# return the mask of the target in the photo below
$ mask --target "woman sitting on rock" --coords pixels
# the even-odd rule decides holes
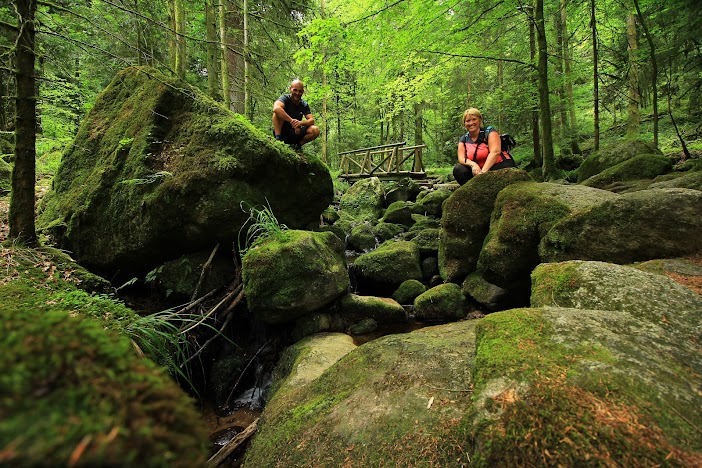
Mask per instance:
[[[483,128],[483,118],[481,112],[475,108],[468,108],[463,115],[463,122],[467,132],[458,142],[458,162],[453,169],[454,178],[461,186],[473,177],[491,170],[515,167],[515,163],[508,153],[502,151],[499,132],[491,126]]]

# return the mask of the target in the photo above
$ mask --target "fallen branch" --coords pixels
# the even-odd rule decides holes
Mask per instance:
[[[217,304],[200,319],[195,323],[191,325],[185,329],[181,329],[180,332],[183,333],[190,331],[200,325],[223,305],[230,301],[233,297],[239,293],[243,285],[239,285],[228,295]]]
[[[223,462],[231,453],[248,439],[252,435],[256,432],[258,419],[258,418],[226,444],[207,461],[207,466],[214,467],[212,466],[217,466]]]
[[[213,249],[208,259],[202,268],[201,273],[196,286],[191,297],[191,302],[195,300],[199,291],[207,271],[209,271],[209,269],[220,244],[218,243]]]

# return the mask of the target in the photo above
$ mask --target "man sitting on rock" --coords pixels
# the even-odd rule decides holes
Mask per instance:
[[[304,93],[304,85],[298,78],[291,82],[289,94],[285,94],[280,97],[274,102],[272,119],[275,138],[291,146],[296,150],[300,150],[303,145],[317,138],[320,133],[320,128],[314,125],[315,120],[312,114],[308,103],[301,98]]]

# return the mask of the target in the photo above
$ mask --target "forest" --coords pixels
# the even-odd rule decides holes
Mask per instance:
[[[36,33],[37,159],[39,172],[50,175],[57,165],[61,149],[70,142],[83,115],[119,69],[134,65],[149,65],[167,71],[196,86],[269,133],[272,103],[295,77],[305,81],[306,97],[323,132],[313,149],[334,169],[340,151],[400,141],[427,145],[426,160],[431,167],[452,164],[457,140],[464,132],[459,117],[467,106],[480,108],[489,124],[516,137],[521,146],[517,156],[546,158],[546,164],[560,154],[597,148],[601,139],[640,135],[655,142],[663,149],[682,151],[681,142],[699,140],[702,56],[698,35],[702,14],[694,0],[610,0],[525,2],[521,1],[319,1],[229,2],[168,0],[13,2],[0,8],[0,131],[12,131],[15,122],[17,85],[14,76],[18,26],[15,4],[30,4]]]

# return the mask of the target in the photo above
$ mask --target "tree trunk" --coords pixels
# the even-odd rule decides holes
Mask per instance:
[[[207,61],[208,91],[209,96],[216,100],[220,100],[221,96],[219,89],[219,68],[218,53],[219,49],[218,45],[219,41],[217,20],[216,9],[214,0],[206,0],[205,5],[205,20]]]
[[[556,41],[558,52],[556,58],[556,71],[559,78],[556,89],[556,95],[558,96],[557,105],[557,109],[559,118],[558,123],[561,138],[564,142],[569,136],[568,121],[566,111],[566,96],[564,70],[565,52],[565,35],[563,29],[563,19],[561,13],[554,17],[556,36]]]
[[[537,38],[539,54],[538,58],[540,111],[543,149],[543,163],[542,172],[544,180],[552,180],[558,178],[558,171],[555,164],[555,160],[552,136],[551,111],[549,99],[548,72],[547,42],[545,32],[543,4],[543,0],[536,0],[536,20]]]
[[[35,245],[37,241],[35,222],[36,120],[35,65],[35,26],[36,0],[15,0],[15,5],[18,16],[18,27],[19,33],[15,55],[16,65],[15,73],[17,90],[15,128],[15,160],[12,175],[12,193],[9,210],[9,238],[27,245]]]
[[[532,111],[532,118],[531,120],[534,164],[535,168],[542,168],[543,163],[541,151],[540,133],[539,110],[536,106]],[[536,48],[536,42],[535,23],[533,15],[533,7],[528,6],[527,9],[527,13],[529,21],[530,56],[532,65],[536,65],[536,57],[537,53]],[[535,88],[538,89],[538,73],[535,67],[534,79],[536,86]]]
[[[570,118],[569,128],[577,135],[577,118],[573,92],[572,65],[572,57],[568,31],[567,12],[566,8],[567,0],[561,0],[561,8],[562,24],[564,39],[564,54],[565,76],[565,82],[567,99]]]
[[[244,73],[243,98],[244,102],[244,114],[249,120],[253,120],[250,97],[250,80],[249,45],[248,8],[248,0],[243,0],[243,51]]]
[[[244,20],[241,8],[237,2],[232,2],[229,0],[222,0],[220,13],[223,17],[225,22],[223,33],[223,44],[227,44],[224,49],[223,53],[227,56],[226,61],[227,67],[226,71],[227,75],[227,87],[223,89],[223,93],[228,93],[229,101],[228,107],[235,112],[245,115],[245,103],[244,84],[245,78],[244,49]],[[226,9],[226,16],[224,13]]]
[[[658,111],[657,88],[657,82],[658,70],[655,52],[655,45],[640,10],[638,0],[634,0],[634,3],[639,21],[649,46],[650,57],[652,68],[652,75],[651,77],[653,92],[652,100],[653,106],[654,145],[658,146]]]
[[[168,64],[174,73],[176,70],[177,43],[175,9],[175,0],[167,0],[168,20],[169,31],[167,31],[168,41]]]
[[[631,138],[638,136],[640,123],[639,112],[638,70],[636,58],[638,48],[636,27],[636,23],[634,15],[630,13],[627,17],[627,36],[628,48],[627,46],[629,64],[628,77],[628,108],[627,131],[627,136]]]
[[[594,126],[594,150],[599,151],[600,134],[599,121],[599,87],[598,64],[598,38],[597,34],[595,4],[596,0],[590,0],[591,12],[591,29],[593,53],[593,96],[594,116],[593,120]]]
[[[176,45],[175,62],[174,68],[176,73],[179,78],[184,79],[186,71],[186,20],[183,0],[173,0],[173,6],[174,10],[173,15],[175,23],[175,41]]]

